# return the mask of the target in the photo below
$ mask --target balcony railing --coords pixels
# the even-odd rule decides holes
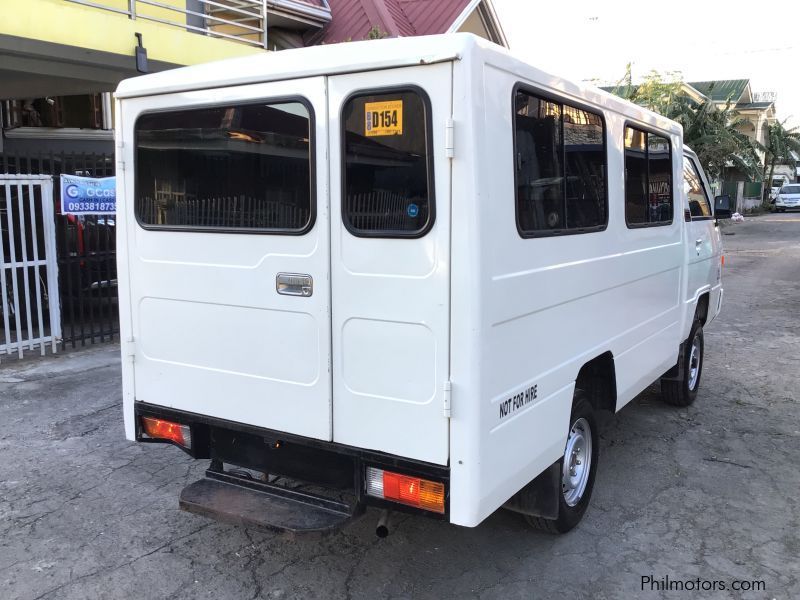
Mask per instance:
[[[73,3],[114,12],[125,15],[132,19],[148,20],[209,36],[228,39],[260,47],[267,48],[267,0],[89,0],[65,0]]]

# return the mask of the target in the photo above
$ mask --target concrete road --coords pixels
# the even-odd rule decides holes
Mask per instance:
[[[163,598],[590,598],[800,598],[800,218],[800,214],[765,216],[726,226],[725,306],[722,316],[706,330],[707,359],[697,403],[686,410],[663,405],[654,386],[618,414],[604,419],[598,480],[587,516],[574,532],[559,538],[529,530],[518,516],[500,511],[473,530],[403,515],[387,540],[374,537],[375,513],[323,541],[297,540],[227,526],[177,511],[180,489],[201,476],[206,463],[195,463],[174,447],[129,443],[123,438],[117,349],[113,347],[0,366],[0,599]],[[642,577],[715,583],[717,591],[658,593],[642,583]],[[760,591],[743,593],[729,589],[736,582],[752,582]]]

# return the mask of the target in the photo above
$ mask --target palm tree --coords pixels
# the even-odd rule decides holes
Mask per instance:
[[[795,159],[792,153],[800,155],[800,131],[796,128],[787,129],[783,124],[787,121],[779,122],[777,121],[768,125],[768,129],[766,143],[764,147],[765,156],[764,163],[764,176],[765,184],[768,188],[771,184],[776,165],[781,164],[790,164],[794,165]],[[767,164],[769,164],[769,176],[767,179]]]
[[[684,142],[696,152],[704,169],[710,177],[717,178],[721,176],[725,168],[732,165],[755,180],[760,175],[761,167],[758,152],[760,145],[740,131],[747,122],[731,106],[730,100],[723,107],[716,106],[710,101],[705,101],[697,105],[688,98],[684,97],[679,104],[680,109],[667,116],[679,122],[684,128]]]

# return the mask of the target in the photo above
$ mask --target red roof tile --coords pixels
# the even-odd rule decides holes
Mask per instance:
[[[329,0],[332,16],[330,24],[326,26],[319,37],[315,36],[315,43],[335,43],[344,41],[365,39],[372,28],[376,27],[390,37],[424,35],[445,33],[470,2],[468,0]]]

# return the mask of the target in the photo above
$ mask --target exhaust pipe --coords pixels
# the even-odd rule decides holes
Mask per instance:
[[[389,533],[389,525],[390,511],[386,509],[382,511],[377,523],[375,532],[378,538],[386,538]]]

